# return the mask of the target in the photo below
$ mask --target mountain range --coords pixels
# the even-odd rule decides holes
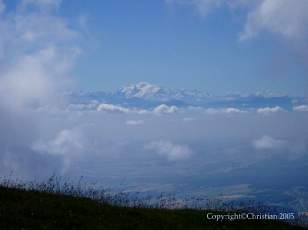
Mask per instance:
[[[173,89],[160,86],[144,82],[141,82],[135,85],[128,85],[111,92],[102,91],[88,92],[73,92],[69,94],[70,99],[73,104],[78,104],[101,103],[110,104],[127,107],[142,108],[146,109],[155,107],[164,104],[168,106],[187,107],[192,106],[196,107],[217,108],[231,108],[245,109],[254,108],[275,107],[279,107],[286,110],[291,110],[295,106],[299,106],[304,104],[308,104],[308,98],[302,97],[293,97],[286,95],[276,95],[268,92],[262,93],[258,93],[247,95],[243,95],[237,94],[221,96],[214,96],[206,92],[199,90]]]

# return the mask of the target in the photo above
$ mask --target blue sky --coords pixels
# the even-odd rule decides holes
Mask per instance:
[[[308,71],[307,62],[298,51],[304,47],[298,40],[290,42],[279,33],[272,33],[268,31],[262,31],[254,37],[240,42],[240,35],[243,31],[249,15],[255,9],[241,6],[233,10],[226,4],[222,3],[220,7],[204,6],[212,9],[204,13],[197,9],[197,1],[179,0],[140,1],[128,0],[124,1],[116,0],[90,1],[74,0],[64,0],[56,13],[62,16],[73,26],[77,26],[79,20],[84,20],[84,40],[82,44],[82,53],[72,73],[77,80],[77,87],[86,90],[107,90],[116,88],[125,84],[143,81],[176,88],[196,88],[220,95],[228,93],[250,93],[258,91],[267,90],[295,95],[307,95],[308,88],[307,75]],[[14,5],[14,0],[8,4]]]

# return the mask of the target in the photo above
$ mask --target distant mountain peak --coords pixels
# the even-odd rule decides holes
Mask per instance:
[[[275,95],[271,93],[265,92],[244,95],[238,94],[231,94],[224,96],[210,96],[207,92],[199,90],[193,90],[169,88],[146,82],[138,82],[140,83],[127,85],[111,92],[100,91],[92,92],[87,92],[71,93],[71,101],[76,104],[90,104],[94,106],[98,104],[104,104],[103,110],[104,109],[114,110],[119,108],[109,106],[109,104],[117,106],[147,109],[157,108],[157,110],[167,112],[171,107],[172,112],[177,108],[191,106],[213,108],[234,108],[238,109],[247,108],[274,108],[278,106],[286,110],[290,110],[294,104],[298,105],[307,104],[307,98],[295,98],[284,96]]]
[[[145,82],[140,82],[135,85],[128,85],[123,87],[119,89],[119,92],[123,93],[126,97],[145,97],[152,96],[159,92],[162,89],[159,86]]]
[[[140,82],[134,85],[128,85],[121,88],[116,92],[121,94],[127,98],[139,98],[157,100],[163,101],[174,100],[192,99],[192,98],[196,99],[205,98],[209,96],[209,94],[205,92],[197,90],[174,89],[162,87],[154,84],[151,84],[147,82]]]

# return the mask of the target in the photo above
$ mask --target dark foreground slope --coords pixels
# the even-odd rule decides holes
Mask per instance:
[[[270,221],[236,221],[218,222],[206,220],[206,212],[195,210],[172,210],[160,209],[138,208],[127,208],[103,204],[97,202],[89,199],[31,191],[26,191],[18,189],[6,188],[0,187],[0,229],[36,230],[41,229],[80,229],[84,230],[89,229],[93,230],[98,229],[195,229],[247,229],[251,230],[256,229],[302,229],[302,228],[288,225],[283,223]]]

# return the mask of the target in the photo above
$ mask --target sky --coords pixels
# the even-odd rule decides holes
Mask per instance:
[[[8,175],[31,180],[44,179],[54,173],[70,178],[84,176],[88,179],[117,186],[121,185],[127,189],[131,186],[138,191],[154,190],[161,191],[169,190],[181,192],[186,189],[198,194],[205,194],[213,189],[220,194],[225,186],[235,186],[235,195],[250,197],[269,192],[276,199],[277,192],[290,195],[292,200],[281,197],[281,201],[299,205],[307,211],[308,184],[303,175],[307,175],[308,124],[307,120],[308,104],[307,98],[282,98],[290,103],[290,108],[279,107],[281,101],[265,97],[270,103],[255,102],[250,104],[241,98],[234,102],[232,97],[222,97],[228,103],[208,104],[201,106],[190,104],[176,105],[173,99],[168,103],[161,98],[156,106],[147,94],[158,88],[141,83],[140,93],[132,92],[132,99],[126,91],[123,101],[102,98],[95,100],[87,94],[62,94],[74,90],[110,90],[126,84],[144,81],[172,88],[203,89],[212,94],[224,95],[230,92],[254,93],[263,89],[295,95],[307,95],[307,50],[308,27],[307,0],[191,0],[131,1],[29,0],[0,0],[0,179]],[[140,103],[139,93],[145,100],[136,107],[133,102]],[[305,192],[298,194],[298,187],[303,187]]]
[[[304,10],[308,2],[304,0],[297,0],[293,7],[293,1],[287,0],[258,0],[252,1],[238,0],[234,1],[226,0],[171,0],[141,1],[131,0],[127,1],[113,0],[92,1],[74,0],[62,0],[52,12],[62,18],[69,26],[79,31],[82,37],[79,44],[82,51],[72,72],[76,84],[76,88],[86,90],[112,90],[127,84],[143,81],[173,88],[184,88],[205,90],[215,95],[223,95],[229,93],[251,93],[266,90],[294,95],[307,95],[308,89],[307,26],[308,18]],[[7,9],[15,9],[17,1],[5,1]]]

